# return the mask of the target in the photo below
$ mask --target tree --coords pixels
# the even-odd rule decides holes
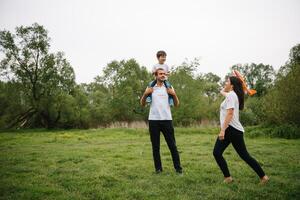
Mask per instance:
[[[145,67],[141,67],[134,59],[118,61],[113,61],[106,66],[103,71],[103,75],[95,77],[95,81],[92,85],[92,92],[90,97],[93,100],[92,107],[96,108],[94,114],[98,113],[97,115],[99,116],[98,120],[105,122],[106,117],[112,121],[124,121],[129,122],[134,120],[138,120],[146,117],[146,110],[140,108],[139,99],[148,84],[152,80],[151,74],[147,71]],[[98,96],[102,98],[97,100],[94,98]],[[111,115],[109,117],[104,113],[108,113]]]
[[[270,91],[268,95],[264,98],[264,104],[263,109],[265,113],[266,120],[270,123],[279,123],[294,124],[300,126],[300,100],[300,61],[299,57],[300,53],[300,44],[299,44],[292,48],[290,54],[290,58],[286,65],[282,66],[277,76],[274,87]]]
[[[257,92],[256,96],[263,96],[272,85],[275,77],[275,71],[272,66],[268,65],[251,63],[249,66],[249,64],[241,65],[233,65],[230,70],[238,70],[245,77],[247,84],[251,89],[255,89]]]
[[[26,103],[26,110],[17,114],[14,121],[8,126],[11,127],[21,125],[39,124],[49,128],[54,127],[60,118],[61,111],[60,108],[62,107],[59,103],[59,98],[64,93],[69,93],[73,90],[75,83],[75,75],[72,67],[61,52],[55,53],[49,53],[49,46],[50,48],[48,33],[44,28],[44,27],[36,23],[31,26],[26,27],[22,26],[16,28],[16,35],[6,30],[0,31],[0,49],[4,56],[0,63],[0,70],[1,78],[8,82],[21,84],[22,86],[19,92],[21,92]]]
[[[211,103],[215,101],[218,97],[220,93],[221,85],[221,78],[218,76],[210,72],[206,74],[202,74],[197,77],[197,78],[199,82],[203,87],[204,94],[209,98],[209,103]]]

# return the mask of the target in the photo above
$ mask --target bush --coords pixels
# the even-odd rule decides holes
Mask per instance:
[[[246,135],[248,135],[250,137],[264,136],[273,137],[283,138],[290,139],[296,139],[300,138],[300,127],[299,127],[295,125],[288,124],[284,124],[280,125],[270,125],[246,127]]]

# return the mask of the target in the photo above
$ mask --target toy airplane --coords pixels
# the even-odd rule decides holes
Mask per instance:
[[[233,75],[240,79],[242,82],[243,89],[245,93],[251,96],[252,96],[257,93],[257,91],[253,89],[248,89],[246,82],[244,78],[237,70],[233,70]]]

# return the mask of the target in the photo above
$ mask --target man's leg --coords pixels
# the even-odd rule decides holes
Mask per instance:
[[[162,168],[160,154],[160,130],[159,126],[158,121],[153,120],[149,120],[149,127],[150,137],[152,145],[152,149],[154,162],[155,170],[158,171],[162,171]]]
[[[180,162],[180,157],[177,149],[176,142],[174,134],[174,130],[173,125],[171,120],[166,120],[168,121],[164,121],[160,122],[162,123],[161,131],[162,131],[168,146],[171,153],[174,167],[178,173],[182,171],[182,168]]]

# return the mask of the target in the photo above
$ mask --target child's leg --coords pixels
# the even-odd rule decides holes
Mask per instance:
[[[157,81],[156,79],[152,81],[149,85],[150,87],[154,87],[156,85]]]
[[[149,94],[146,99],[147,104],[148,103],[151,103],[152,101],[152,94]],[[156,85],[157,81],[156,79],[154,80],[151,82],[150,82],[148,87],[154,87]]]
[[[169,103],[172,107],[174,104],[174,100],[173,96],[169,94],[168,97],[169,95]],[[166,80],[164,82],[165,87],[168,88],[172,88],[172,86],[170,82]]]
[[[166,81],[165,79],[164,84],[166,88],[171,88],[172,87],[171,83],[167,80]]]

